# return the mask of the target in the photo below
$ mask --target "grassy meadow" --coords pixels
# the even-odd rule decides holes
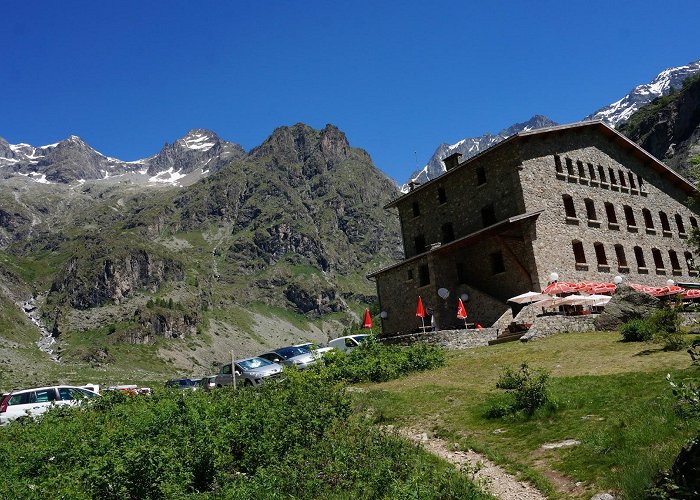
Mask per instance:
[[[366,386],[366,392],[357,393],[358,410],[371,413],[378,422],[423,430],[449,440],[462,449],[472,448],[530,481],[553,498],[588,498],[599,491],[613,491],[627,498],[639,498],[661,470],[669,467],[683,444],[698,432],[700,422],[683,420],[673,412],[673,398],[666,376],[669,372],[675,380],[700,379],[700,367],[693,366],[686,351],[668,352],[648,343],[621,343],[619,333],[562,334],[527,344],[516,342],[484,348],[449,352],[445,367],[384,383]],[[502,397],[495,385],[504,368],[519,366],[524,361],[533,369],[544,369],[551,373],[551,392],[559,408],[555,411],[540,411],[530,418],[519,416],[491,419],[486,417],[487,410]],[[541,445],[573,438],[581,442],[578,446],[546,450]]]

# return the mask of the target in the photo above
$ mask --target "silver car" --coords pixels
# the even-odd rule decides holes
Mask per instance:
[[[254,357],[234,361],[234,369],[236,384],[241,384],[247,386],[256,386],[262,384],[264,380],[274,377],[280,376],[282,372],[282,367],[278,364],[259,357]],[[215,383],[216,387],[222,387],[226,385],[232,385],[234,380],[231,368],[231,363],[222,366],[219,373],[215,379]]]
[[[304,369],[318,361],[319,357],[314,355],[308,347],[292,346],[288,346],[260,355],[263,358],[273,362],[282,364],[289,367],[293,366],[299,369]]]

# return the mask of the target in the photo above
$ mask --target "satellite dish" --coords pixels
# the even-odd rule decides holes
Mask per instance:
[[[443,299],[446,299],[449,295],[449,290],[445,288],[439,288],[437,292],[439,296]]]

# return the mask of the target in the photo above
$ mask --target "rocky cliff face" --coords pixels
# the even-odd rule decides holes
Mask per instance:
[[[700,157],[700,75],[686,80],[681,90],[658,100],[643,108],[631,117],[619,130],[646,150],[686,177],[697,179],[697,174],[691,170],[692,159]]]

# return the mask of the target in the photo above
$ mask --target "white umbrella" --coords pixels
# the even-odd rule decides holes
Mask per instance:
[[[549,296],[538,292],[529,291],[522,294],[508,299],[508,302],[512,302],[520,304],[524,304],[542,300],[549,298]]]
[[[586,297],[587,301],[590,305],[597,306],[602,306],[608,303],[613,297],[606,295],[598,295],[594,294]]]

